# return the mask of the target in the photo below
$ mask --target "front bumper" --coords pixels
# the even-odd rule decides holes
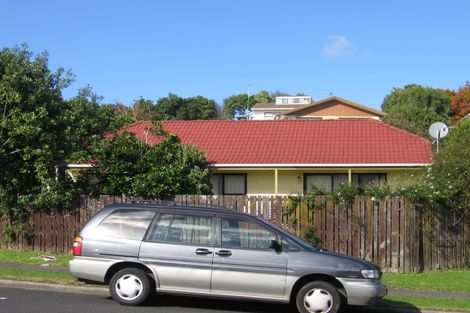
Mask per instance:
[[[387,294],[387,290],[386,286],[382,285],[379,280],[358,279],[344,278],[338,278],[344,287],[346,292],[348,305],[369,305],[374,303],[378,299],[383,298]]]

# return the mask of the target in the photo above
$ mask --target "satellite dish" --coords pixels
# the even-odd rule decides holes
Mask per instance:
[[[443,138],[448,135],[449,130],[448,126],[445,124],[441,122],[434,122],[429,128],[429,134],[434,138],[439,139]]]

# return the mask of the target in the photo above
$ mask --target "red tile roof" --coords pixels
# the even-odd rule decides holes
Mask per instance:
[[[162,121],[163,128],[181,138],[182,143],[196,145],[207,153],[208,162],[219,165],[260,166],[279,165],[292,166],[337,166],[341,165],[372,166],[409,166],[431,164],[433,155],[431,145],[428,140],[380,121],[374,120],[346,119],[342,120],[281,120],[259,121],[209,120],[187,121]],[[158,141],[157,137],[147,132],[146,128],[150,126],[149,122],[141,121],[127,126],[118,131],[118,135],[126,131],[135,134],[140,139],[153,145]]]

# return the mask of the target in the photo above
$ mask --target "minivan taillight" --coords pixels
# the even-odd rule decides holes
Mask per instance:
[[[82,237],[78,236],[77,235],[74,239],[73,246],[73,255],[78,256],[82,255],[81,254],[82,246]]]

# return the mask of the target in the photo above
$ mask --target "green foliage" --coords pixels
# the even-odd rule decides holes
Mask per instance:
[[[201,96],[189,98],[184,99],[184,103],[179,110],[176,115],[176,119],[181,120],[206,120],[215,118],[217,114],[216,105],[215,101],[205,98]]]
[[[268,103],[272,102],[272,98],[270,96],[269,92],[265,90],[261,90],[259,93],[253,96],[255,103]]]
[[[454,113],[453,120],[454,124],[468,114],[470,114],[470,82],[467,82],[464,87],[460,87],[456,93],[452,95],[451,100],[451,105]]]
[[[431,175],[435,178],[436,182],[443,190],[456,196],[461,195],[470,196],[470,118],[459,122],[456,126],[443,141],[443,145],[440,150],[432,167]]]
[[[223,114],[226,119],[233,119],[235,116],[244,114],[245,110],[249,109],[256,104],[256,100],[252,97],[248,98],[248,94],[244,93],[243,94],[233,95],[228,97],[224,99],[223,104]]]
[[[19,225],[31,211],[43,209],[52,211],[66,209],[70,204],[74,188],[66,178],[64,168],[73,143],[69,142],[70,134],[66,131],[70,124],[68,104],[63,100],[61,91],[70,84],[73,78],[71,74],[60,68],[52,73],[48,67],[48,57],[45,52],[33,58],[33,54],[24,46],[13,48],[4,48],[0,53],[0,167],[2,171],[0,178],[0,215],[8,218],[9,224],[5,231],[13,238]]]
[[[320,209],[321,209],[321,205],[317,202],[317,198],[318,196],[322,196],[327,194],[326,190],[324,188],[313,185],[308,193],[304,196],[304,200],[309,211]]]
[[[158,114],[155,112],[153,102],[149,100],[141,98],[139,99],[134,101],[132,108],[133,119],[136,121],[144,120],[145,121],[149,121],[156,120]]]
[[[305,195],[292,195],[287,198],[286,209],[284,214],[287,218],[289,222],[295,226],[298,222],[297,216],[300,209],[302,205],[306,205],[309,212],[314,210],[321,209],[321,204],[317,202],[318,196],[327,195],[326,191],[322,188],[313,185],[309,192]]]
[[[157,102],[155,109],[158,119],[163,120],[177,119],[178,120],[194,120],[201,119],[203,120],[215,118],[217,113],[216,108],[216,104],[214,100],[210,100],[201,96],[189,98],[182,98],[170,93],[168,97],[160,98]]]
[[[338,189],[330,193],[331,196],[334,202],[342,207],[351,207],[356,196],[363,195],[364,191],[362,187],[360,186],[345,184],[341,184]]]
[[[112,110],[111,106],[101,106],[99,103],[102,98],[95,94],[90,86],[88,86],[78,91],[78,95],[66,102],[67,106],[64,110],[64,117],[66,120],[66,127],[65,129],[66,141],[69,145],[70,154],[67,159],[69,163],[86,162],[91,159],[91,155],[90,146],[91,142],[94,137],[101,137],[105,132],[113,130],[116,127],[122,127],[122,122],[128,122],[129,120],[118,121],[121,117]]]
[[[97,193],[112,194],[123,194],[131,196],[138,196],[167,199],[177,194],[209,194],[211,190],[209,179],[209,172],[204,153],[198,152],[196,147],[185,146],[180,144],[180,139],[176,136],[165,132],[157,125],[148,130],[161,137],[161,141],[155,145],[151,146],[138,139],[132,134],[126,133],[109,140],[100,141],[96,148],[96,157],[99,161],[99,165],[95,169],[94,176],[98,180],[93,191]]]
[[[369,184],[363,187],[363,193],[365,196],[369,196],[375,199],[383,199],[394,194],[393,190],[391,188],[387,183],[386,181],[380,181],[377,183]]]
[[[386,96],[382,104],[382,110],[388,113],[384,120],[388,123],[425,137],[428,137],[428,129],[431,124],[438,121],[449,123],[452,115],[451,104],[450,100],[452,93],[447,90],[431,88],[414,84],[408,85],[403,88],[394,88],[390,94]]]
[[[217,109],[215,101],[200,96],[187,98],[183,98],[171,93],[169,93],[167,97],[160,98],[154,106],[153,101],[147,100],[142,98],[134,102],[132,110],[133,114],[135,120],[145,120],[149,121],[164,120],[206,120],[215,118],[217,115]]]
[[[249,97],[248,94],[244,93],[230,96],[224,99],[223,104],[223,114],[226,119],[232,119],[239,115],[242,115],[246,112],[244,111],[249,109],[258,103],[268,103],[272,101],[272,99],[268,92],[263,90],[257,94]]]
[[[327,192],[315,186],[308,194],[301,195],[289,196],[286,215],[296,222],[297,211],[302,205],[306,204],[309,210],[313,210],[321,208],[321,204],[318,203],[318,196],[325,195],[331,198],[335,204],[342,208],[351,208],[356,197],[361,196],[371,197],[373,201],[380,200],[394,196],[402,196],[407,198],[416,209],[423,210],[432,210],[438,207],[445,208],[457,212],[470,209],[470,204],[468,201],[469,194],[461,190],[468,190],[469,183],[462,182],[459,187],[447,172],[445,172],[445,183],[442,183],[440,178],[436,175],[434,167],[431,167],[422,173],[414,176],[414,184],[403,186],[394,186],[393,188],[384,181],[376,182],[362,186],[343,184],[331,192]],[[464,176],[467,169],[462,167],[457,169],[460,175]]]
[[[317,246],[321,244],[321,242],[320,238],[316,235],[314,227],[307,227],[303,232],[301,237],[306,241],[310,243],[314,246]]]
[[[292,224],[292,225],[296,225],[298,221],[297,216],[297,210],[299,210],[303,200],[303,197],[298,195],[292,195],[290,196],[289,196],[286,203],[286,207],[284,212],[284,216],[286,216],[288,220],[288,222]]]
[[[132,110],[128,107],[121,103],[117,103],[113,104],[104,104],[100,106],[102,112],[101,114],[107,118],[108,122],[108,131],[114,131],[119,129],[126,125],[133,123],[135,120],[133,116]]]

